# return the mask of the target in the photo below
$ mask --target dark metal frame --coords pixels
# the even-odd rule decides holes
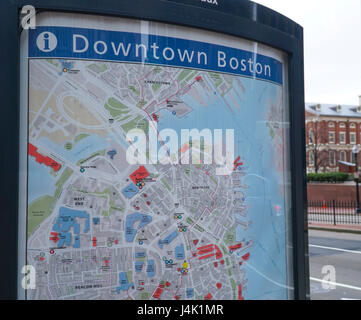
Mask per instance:
[[[304,79],[303,50],[303,29],[292,21],[276,12],[247,0],[218,0],[219,7],[197,0],[101,0],[1,0],[0,5],[0,59],[1,63],[0,76],[0,98],[2,110],[2,124],[0,128],[1,145],[0,168],[1,175],[0,182],[1,209],[0,218],[0,250],[2,258],[0,265],[0,299],[17,299],[17,290],[18,268],[17,264],[19,161],[19,39],[21,30],[19,16],[21,9],[24,5],[33,5],[37,11],[57,11],[96,14],[156,21],[210,30],[244,38],[271,46],[287,53],[289,60],[289,92],[291,136],[292,216],[294,293],[295,299],[309,299],[309,289],[308,245],[305,148]]]

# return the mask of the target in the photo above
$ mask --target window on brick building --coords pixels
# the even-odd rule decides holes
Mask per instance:
[[[345,132],[341,132],[340,135],[340,144],[345,144],[346,142]]]
[[[330,144],[334,144],[335,142],[335,132],[329,132],[329,142]]]
[[[335,124],[333,122],[329,122],[328,125],[330,128],[334,128],[335,126]]]
[[[309,152],[309,165],[312,166],[314,165],[314,153],[313,152]]]
[[[340,160],[345,162],[346,160],[347,162],[346,157],[346,152],[345,151],[341,151],[340,154]]]
[[[356,133],[352,132],[350,134],[350,143],[352,144],[356,144]]]
[[[355,123],[351,123],[350,126],[351,129],[355,129],[356,128],[356,124]]]
[[[346,127],[345,123],[340,123],[339,127],[341,128],[345,128]]]
[[[313,130],[309,130],[308,141],[309,144],[314,144],[314,134]]]
[[[330,151],[329,154],[329,162],[330,166],[334,166],[336,165],[335,156],[335,151]]]

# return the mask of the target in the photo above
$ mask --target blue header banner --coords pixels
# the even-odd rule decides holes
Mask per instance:
[[[273,58],[243,50],[208,43],[169,37],[135,33],[67,27],[39,27],[29,30],[29,58],[57,58],[116,61],[120,62],[152,64],[195,69],[199,69],[232,74],[273,82],[282,85],[283,81],[283,74],[282,63]]]

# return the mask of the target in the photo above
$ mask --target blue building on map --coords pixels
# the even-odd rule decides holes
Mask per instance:
[[[144,227],[152,221],[152,217],[146,214],[144,214],[136,212],[137,213],[130,214],[126,217],[126,221],[125,228],[126,226],[125,235],[126,242],[133,242],[136,235],[137,231],[138,230]],[[134,224],[140,220],[137,230],[133,228]]]
[[[58,243],[58,247],[70,246],[72,241],[72,233],[75,235],[74,239],[73,248],[80,248],[80,224],[78,223],[78,219],[85,219],[85,227],[83,231],[85,233],[89,232],[90,229],[89,214],[84,211],[75,210],[65,207],[61,207],[59,211],[59,215],[53,227],[53,231],[58,232],[59,239]],[[70,232],[73,227],[73,232]]]

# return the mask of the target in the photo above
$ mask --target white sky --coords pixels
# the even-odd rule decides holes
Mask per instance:
[[[305,52],[305,88],[306,102],[313,102],[358,105],[358,97],[361,93],[361,0],[253,0],[259,3],[279,12],[297,22],[304,28]]]

